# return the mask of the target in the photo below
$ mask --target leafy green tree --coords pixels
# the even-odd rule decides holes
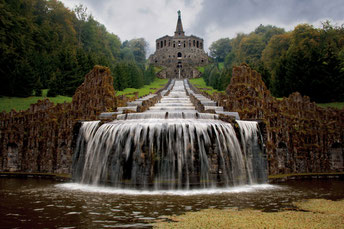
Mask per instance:
[[[215,60],[219,62],[223,62],[225,59],[226,55],[230,52],[232,47],[231,46],[230,39],[228,38],[222,38],[212,43],[210,47],[209,48],[210,52],[210,56],[214,58]]]
[[[94,64],[101,64],[113,68],[114,64],[119,59],[121,42],[117,36],[108,32],[105,27],[95,20],[91,15],[87,15],[86,10],[81,4],[72,12],[57,0],[22,0],[10,1],[0,0],[0,53],[0,79],[4,84],[0,86],[0,94],[12,96],[30,96],[33,92],[39,95],[41,88],[50,88],[51,94],[60,93],[71,96],[83,80],[84,75],[93,68]]]
[[[121,49],[120,52],[120,58],[121,60],[130,61],[135,61],[135,58],[132,51],[129,47],[125,47]]]
[[[73,11],[74,11],[76,16],[78,20],[77,20],[78,38],[78,46],[80,47],[82,46],[81,39],[82,34],[83,30],[83,26],[85,23],[88,16],[87,13],[87,7],[85,7],[81,4],[80,4],[76,6],[75,7]]]
[[[114,77],[114,86],[115,90],[119,90],[119,91],[123,90],[128,87],[128,77],[129,79],[126,69],[125,64],[124,62],[120,62],[116,64],[112,72],[112,73]]]
[[[144,84],[147,85],[153,82],[155,78],[155,73],[154,66],[152,65],[150,65],[145,69],[144,74]]]
[[[127,71],[129,72],[129,87],[139,89],[137,88],[141,88],[144,84],[143,73],[141,68],[134,62],[129,62]]]

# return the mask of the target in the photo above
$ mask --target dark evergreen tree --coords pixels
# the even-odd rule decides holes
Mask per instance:
[[[154,67],[153,65],[149,65],[147,68],[146,70],[145,68],[144,75],[144,84],[147,85],[153,82],[155,78],[155,72]]]

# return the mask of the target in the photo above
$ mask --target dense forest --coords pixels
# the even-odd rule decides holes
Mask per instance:
[[[0,96],[17,96],[24,97],[41,94],[42,89],[49,89],[48,96],[63,95],[72,96],[75,90],[83,81],[84,75],[88,72],[97,64],[108,66],[115,76],[114,86],[117,91],[128,87],[139,88],[154,81],[154,68],[146,64],[147,43],[143,38],[139,38],[121,42],[118,36],[107,31],[105,26],[96,21],[83,5],[76,6],[73,10],[68,9],[60,2],[56,0],[0,0],[0,81]],[[215,63],[206,66],[203,75],[204,79],[208,85],[220,90],[224,90],[230,81],[232,67],[245,62],[261,74],[266,85],[276,97],[288,96],[291,92],[298,91],[304,95],[310,96],[313,101],[321,102],[344,101],[344,26],[332,26],[329,22],[324,22],[322,28],[316,28],[307,24],[302,24],[295,27],[293,31],[286,32],[284,29],[269,25],[265,26],[261,25],[249,34],[239,34],[233,38],[223,38],[213,42],[209,49]]]
[[[116,74],[115,89],[120,90],[126,87],[138,88],[154,80],[154,69],[150,66],[146,66],[146,58],[147,42],[142,38],[121,42],[118,36],[108,32],[105,27],[93,18],[82,5],[77,6],[72,10],[67,8],[60,2],[56,0],[0,0],[0,77],[1,82],[0,89],[0,95],[24,97],[34,95],[40,95],[43,88],[49,88],[48,96],[54,96],[58,94],[70,96],[74,94],[75,89],[83,82],[84,76],[89,71],[97,64],[108,66]]]
[[[344,101],[344,27],[334,26],[327,21],[323,23],[322,28],[315,28],[311,25],[305,24],[301,24],[295,27],[293,31],[287,32],[280,28],[271,25],[265,26],[261,25],[252,32],[248,34],[238,34],[234,39],[224,38],[213,42],[209,49],[210,55],[214,58],[215,63],[206,67],[203,75],[207,84],[219,90],[224,90],[230,79],[231,68],[244,62],[248,64],[262,75],[263,79],[267,86],[272,92],[274,96],[279,97],[287,96],[291,93],[297,91],[304,95],[310,96],[313,101],[321,102]],[[218,63],[224,61],[224,68],[220,69]]]

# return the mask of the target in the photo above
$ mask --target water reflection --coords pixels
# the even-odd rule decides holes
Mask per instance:
[[[237,209],[248,208],[253,208],[265,211],[279,211],[285,209],[293,209],[292,202],[299,200],[311,198],[323,198],[336,200],[344,197],[344,180],[291,181],[281,185],[261,185],[228,189],[201,190],[174,193],[166,191],[162,192],[150,192],[93,187],[70,184],[60,184],[49,180],[0,178],[0,197],[1,201],[0,210],[1,226],[6,228],[13,227],[31,228],[50,227],[93,227],[97,228],[104,227],[150,227],[150,223],[157,219],[163,219],[172,214],[181,214],[187,211],[195,211],[208,208],[218,208],[222,209],[231,208]]]

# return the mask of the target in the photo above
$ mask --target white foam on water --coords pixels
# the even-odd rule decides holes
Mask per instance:
[[[79,191],[93,193],[115,194],[122,195],[175,195],[179,196],[202,195],[224,194],[229,193],[244,193],[261,191],[266,190],[278,189],[282,189],[282,187],[277,185],[265,184],[246,185],[233,187],[201,189],[185,190],[142,190],[124,189],[109,187],[91,185],[87,185],[78,183],[64,183],[55,185],[55,187],[66,190],[75,191]]]

